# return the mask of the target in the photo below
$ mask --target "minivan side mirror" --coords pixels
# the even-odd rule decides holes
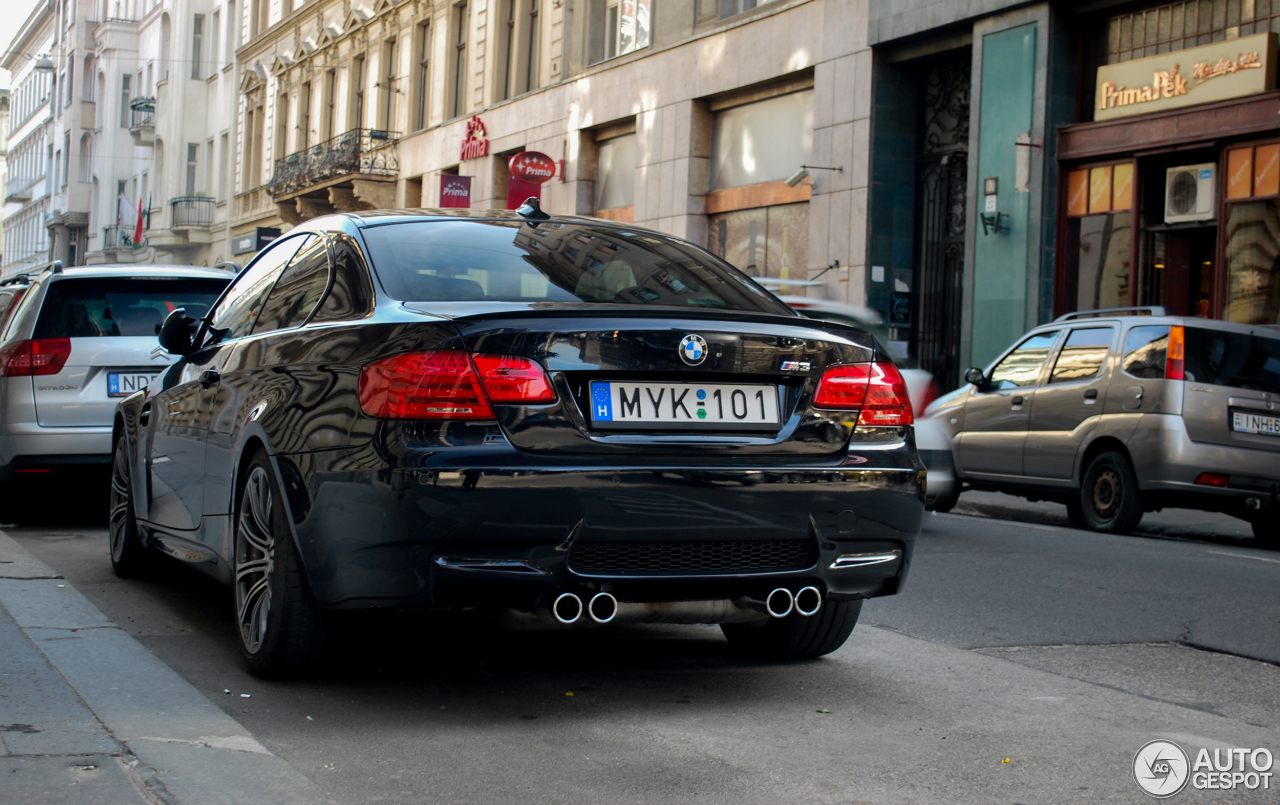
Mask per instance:
[[[185,356],[194,351],[194,337],[197,321],[186,316],[185,308],[177,308],[168,314],[163,323],[159,327],[158,338],[160,346],[167,352],[171,354]]]
[[[980,388],[984,387],[987,380],[981,369],[975,367],[971,367],[964,373],[964,380],[968,383]]]

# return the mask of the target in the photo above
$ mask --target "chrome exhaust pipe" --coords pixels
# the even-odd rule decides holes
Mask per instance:
[[[618,602],[614,596],[606,592],[600,592],[591,597],[587,607],[587,611],[591,619],[598,624],[606,624],[613,620],[618,613]]]
[[[788,588],[776,588],[768,594],[765,603],[767,613],[774,618],[782,618],[788,616],[792,611],[794,604],[794,596]]]
[[[821,592],[815,586],[807,586],[798,591],[794,598],[794,607],[797,614],[808,617],[816,615],[821,608],[823,601]]]
[[[572,624],[579,620],[584,610],[582,600],[574,593],[566,592],[561,594],[555,599],[551,609],[552,614],[557,621],[567,625]]]

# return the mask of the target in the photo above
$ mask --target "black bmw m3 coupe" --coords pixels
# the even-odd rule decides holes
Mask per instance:
[[[252,671],[266,675],[306,674],[323,664],[346,610],[480,608],[515,628],[572,628],[655,622],[720,624],[730,643],[756,657],[809,658],[832,652],[848,639],[865,598],[896,593],[905,581],[923,512],[924,472],[912,441],[912,410],[901,377],[883,347],[864,330],[802,318],[733,267],[683,240],[611,221],[545,215],[533,204],[516,213],[463,210],[376,212],[314,218],[275,241],[246,267],[201,320],[176,309],[161,327],[160,345],[179,358],[144,391],[122,400],[115,419],[110,526],[111,561],[118,574],[136,574],[162,552],[232,585],[241,649]]]

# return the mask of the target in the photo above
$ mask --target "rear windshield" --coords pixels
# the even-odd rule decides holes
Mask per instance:
[[[387,293],[396,300],[419,302],[472,301],[557,302],[714,308],[793,315],[790,309],[716,257],[688,244],[653,234],[553,221],[534,228],[522,222],[439,221],[406,223],[370,227],[363,230],[373,266]]]
[[[202,318],[230,280],[213,279],[66,279],[51,283],[44,298],[33,338],[72,338],[118,336],[156,336],[158,326],[173,309],[183,307],[191,318]]]
[[[1280,393],[1280,338],[1269,338],[1253,335],[1198,328],[1187,327],[1185,333],[1185,375],[1187,380],[1238,388]]]

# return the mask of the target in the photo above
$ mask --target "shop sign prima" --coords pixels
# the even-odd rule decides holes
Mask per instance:
[[[540,152],[526,151],[512,156],[510,164],[510,174],[525,182],[536,184],[542,184],[553,178],[556,172],[556,163],[548,156]]]
[[[1276,33],[1264,33],[1106,66],[1098,69],[1094,119],[1099,121],[1137,114],[1160,111],[1265,92],[1275,86]]]
[[[484,124],[478,116],[473,116],[467,123],[464,138],[461,149],[460,161],[464,161],[487,156],[489,152],[489,142]]]

